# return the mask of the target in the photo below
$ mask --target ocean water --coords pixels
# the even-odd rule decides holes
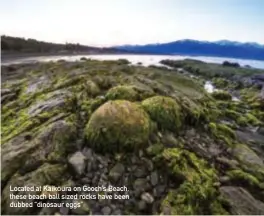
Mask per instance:
[[[73,61],[80,60],[81,57],[84,57],[92,59],[103,60],[111,60],[126,59],[133,64],[138,64],[139,62],[144,66],[154,65],[159,66],[163,66],[158,62],[165,59],[177,60],[190,59],[194,59],[199,60],[210,63],[223,63],[223,61],[237,62],[242,66],[249,65],[255,68],[264,69],[264,61],[252,60],[239,59],[229,58],[211,57],[197,56],[191,56],[169,55],[142,55],[126,54],[128,55],[120,54],[117,55],[113,54],[105,54],[103,55],[88,55],[58,56],[42,56],[26,58],[23,58],[15,60],[6,60],[2,62],[2,65],[17,64],[22,63],[39,62],[56,61],[61,59],[69,61]]]

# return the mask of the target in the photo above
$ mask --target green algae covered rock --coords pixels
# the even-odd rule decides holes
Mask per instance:
[[[85,84],[85,88],[87,93],[89,94],[87,95],[96,96],[100,93],[100,89],[96,83],[90,80],[88,80]]]
[[[181,98],[180,103],[182,108],[182,112],[185,119],[185,123],[192,125],[194,125],[198,123],[200,123],[200,121],[205,119],[205,114],[206,109],[203,108],[201,104],[195,102],[186,96]]]
[[[232,98],[231,94],[226,91],[220,90],[222,91],[218,90],[220,91],[216,91],[212,93],[212,95],[215,99],[220,100],[226,100],[231,101],[232,99]]]
[[[63,159],[69,152],[74,151],[75,146],[74,141],[76,134],[76,129],[74,125],[63,120],[60,120],[39,129],[40,133],[34,137],[28,133],[29,134],[22,134],[12,139],[6,143],[2,147],[2,152],[1,183],[6,182],[12,175],[18,171],[26,172],[36,168],[44,162],[48,160],[58,161]],[[27,140],[27,136],[31,137]]]
[[[237,139],[236,134],[233,129],[231,129],[228,125],[224,124],[221,123],[217,124],[213,122],[210,122],[209,125],[209,129],[211,133],[215,138],[225,141],[226,144],[230,146],[232,146],[234,141]]]
[[[92,115],[89,121],[86,126],[85,130],[85,134],[88,141],[92,146],[95,150],[99,150],[105,152],[115,152],[127,150],[130,151],[135,150],[141,147],[147,143],[148,139],[151,129],[150,122],[149,118],[147,114],[140,106],[135,103],[123,100],[118,100],[114,101],[110,101],[104,104],[97,109]]]
[[[194,153],[178,148],[172,148],[170,149],[166,149],[160,154],[156,156],[155,160],[162,166],[167,167],[167,168],[171,174],[171,178],[173,178],[175,183],[179,181],[180,185],[176,190],[170,189],[167,195],[164,199],[161,204],[161,208],[162,214],[185,215],[201,214],[206,212],[209,214],[225,214],[227,213],[224,209],[218,196],[218,192],[215,186],[218,180],[217,177],[217,172],[214,168],[210,168],[206,162],[202,159],[198,158]]]
[[[262,124],[260,120],[257,117],[250,113],[245,113],[247,114],[240,115],[236,120],[236,121],[238,125],[243,127],[244,126],[250,126],[248,125],[256,126],[260,126]]]
[[[260,189],[260,190],[264,188],[264,185],[260,183],[260,181],[254,176],[249,173],[243,171],[238,169],[234,170],[232,170],[227,172],[227,174],[230,178],[230,181],[234,183],[241,183],[248,186],[248,187],[252,187],[255,188]]]
[[[123,100],[136,101],[137,99],[137,92],[135,91],[133,86],[119,85],[121,86],[117,86],[110,89],[106,95],[106,98],[109,100],[118,100],[116,99]]]
[[[8,215],[24,215],[33,214],[33,208],[27,206],[25,207],[12,207],[9,205],[13,202],[16,203],[22,200],[10,199],[10,187],[20,187],[27,186],[36,188],[37,187],[47,185],[59,185],[68,178],[66,170],[67,170],[67,165],[45,163],[35,171],[22,175],[20,173],[16,173],[10,180],[2,192],[2,198],[1,202],[2,212]],[[20,191],[16,192],[16,195],[40,195],[41,191],[37,190],[31,191]],[[32,200],[28,198],[22,201],[29,204]]]
[[[213,78],[213,80],[212,81],[216,88],[224,88],[228,87],[229,84],[230,86],[230,81],[226,80],[228,79],[220,78]]]
[[[143,108],[147,111],[152,119],[153,120],[158,123],[158,126],[162,129],[175,131],[176,130],[181,126],[181,114],[180,116],[181,109],[180,107],[175,100],[169,97],[159,96],[154,96],[143,101],[142,104]]]

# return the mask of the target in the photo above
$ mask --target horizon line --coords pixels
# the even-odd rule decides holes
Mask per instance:
[[[45,40],[41,40],[36,38],[19,36],[13,36],[5,34],[1,34],[0,38],[4,36],[8,37],[21,38],[28,40],[28,39],[32,39],[36,40],[40,42],[50,43],[59,44],[64,44],[68,43],[73,44],[79,44],[83,46],[90,46],[100,48],[110,48],[122,46],[138,46],[153,45],[166,44],[181,41],[195,41],[204,42],[215,43],[223,41],[236,43],[245,44],[255,44],[259,45],[264,46],[264,42],[263,44],[258,42],[252,41],[239,41],[226,39],[210,40],[202,40],[186,38],[171,41],[157,42],[153,42],[141,44],[142,43],[133,43],[127,44],[129,43],[118,45],[98,45],[86,44],[78,42],[56,42]]]

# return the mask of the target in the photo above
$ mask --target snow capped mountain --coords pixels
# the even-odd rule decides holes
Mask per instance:
[[[122,50],[137,52],[149,54],[160,54],[197,55],[211,56],[240,58],[247,59],[264,60],[264,45],[252,42],[248,42],[244,43],[235,41],[221,40],[213,42],[209,41],[203,41],[188,39],[182,39],[184,40],[179,40],[167,43],[161,43],[141,45],[129,45],[119,46],[113,47]]]
[[[172,41],[174,42],[160,43],[154,43],[142,45],[137,44],[135,45],[128,44],[117,46],[114,47],[132,47],[149,46],[162,45],[166,44],[181,43],[189,43],[206,44],[217,44],[225,46],[226,45],[240,46],[247,45],[245,46],[262,47],[260,48],[264,47],[264,43],[263,45],[255,42],[244,42],[246,43],[240,42],[227,40],[211,41],[202,41],[190,39],[181,39],[183,40]]]

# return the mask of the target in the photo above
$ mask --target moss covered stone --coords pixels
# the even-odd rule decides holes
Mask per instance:
[[[74,125],[63,120],[60,120],[44,127],[39,128],[38,135],[34,134],[34,137],[28,132],[14,138],[4,144],[2,148],[2,165],[1,174],[2,172],[1,181],[6,182],[15,172],[20,171],[25,172],[34,169],[40,165],[47,160],[52,161],[60,161],[66,157],[68,153],[75,150],[75,145],[74,140],[76,136],[76,129]]]
[[[21,214],[25,215],[29,214],[33,214],[34,209],[29,207],[21,207],[15,208],[10,206],[11,202],[18,202],[19,200],[10,199],[10,186],[14,187],[33,186],[37,187],[47,185],[54,185],[58,186],[69,177],[66,172],[67,168],[65,165],[57,164],[51,164],[45,163],[40,167],[36,170],[28,173],[24,175],[16,174],[12,177],[4,189],[2,195],[1,205],[4,212],[9,215],[17,215]],[[35,191],[22,191],[16,192],[16,195],[29,195],[27,194],[36,195],[40,195],[41,191],[33,190]],[[27,199],[23,202],[30,202],[33,200]]]
[[[232,99],[232,98],[231,94],[225,91],[221,90],[222,91],[218,90],[220,91],[216,91],[212,93],[212,95],[215,99],[220,100],[226,100],[231,101]]]
[[[143,146],[147,143],[151,128],[149,118],[146,112],[138,105],[134,103],[128,101],[122,100],[117,100],[115,101],[110,101],[104,104],[97,109],[92,115],[89,121],[86,126],[85,131],[86,137],[88,141],[93,147],[94,149],[106,152],[112,152],[128,150],[135,150]]]
[[[210,119],[215,119],[217,116],[213,109],[212,104],[206,101],[195,101],[186,96],[180,98],[179,103],[180,104],[182,108],[182,112],[185,120],[185,123],[191,125],[196,125],[204,121],[206,121]]]
[[[249,113],[247,113],[246,116],[248,123],[254,126],[259,126],[261,123],[253,114]]]
[[[240,126],[247,126],[248,125],[248,121],[246,117],[244,116],[240,116],[237,120],[237,124]]]
[[[170,130],[174,131],[179,129],[181,125],[181,109],[180,107],[175,100],[169,97],[160,96],[156,96],[147,99],[142,102],[142,105],[144,109],[148,112],[150,116],[154,121],[158,123],[159,128],[164,129]]]
[[[224,124],[218,124],[217,126],[218,130],[222,132],[223,134],[224,135],[225,135],[233,139],[237,138],[236,137],[236,134],[235,133],[228,125]]]
[[[116,82],[115,78],[113,76],[97,75],[94,77],[93,78],[94,83],[96,83],[102,91],[103,90],[107,90],[113,86]],[[98,72],[97,73],[98,75]]]
[[[209,128],[212,134],[217,135],[217,127],[216,123],[212,122],[209,123]]]
[[[218,212],[215,211],[216,208],[212,208],[211,204],[213,198],[217,203],[218,197],[217,189],[214,187],[214,183],[217,182],[217,173],[215,169],[209,167],[205,161],[196,157],[196,155],[188,151],[177,148],[170,149],[165,149],[160,155],[156,156],[157,162],[161,164],[168,169],[174,179],[174,182],[179,182],[180,186],[175,190],[170,190],[161,205],[161,212],[165,214],[164,209],[168,208],[171,210],[171,214],[179,215],[192,214],[212,214],[216,213],[225,212],[219,201],[218,204]]]
[[[14,115],[14,117],[5,119],[6,120],[2,121],[2,141],[1,143],[3,144],[7,142],[7,141],[24,132],[29,131],[35,127],[37,127],[40,123],[39,119],[35,118],[30,118],[30,116],[23,110]]]
[[[247,186],[260,189],[264,189],[264,185],[261,184],[257,178],[249,173],[247,173],[241,170],[237,169],[238,170],[232,170],[227,172],[227,174],[230,178],[231,181],[235,183],[241,184]]]
[[[222,78],[214,78],[212,81],[216,88],[224,88],[228,87],[229,83],[230,82],[226,79]]]
[[[160,143],[155,143],[157,144],[154,144],[148,147],[147,150],[147,154],[151,156],[156,156],[162,153],[164,149],[164,145]]]
[[[256,126],[260,126],[262,124],[260,120],[256,118],[253,114],[249,113],[248,113],[244,115],[239,117],[237,120],[237,124],[241,126],[250,126],[248,125]]]
[[[121,86],[117,86],[110,89],[106,95],[106,98],[109,100],[123,100],[136,101],[137,99],[137,92],[135,91],[133,86],[119,85]]]
[[[263,122],[264,122],[264,111],[258,110],[252,110],[252,114],[258,119]]]
[[[91,96],[96,96],[100,93],[100,89],[96,83],[90,80],[88,80],[85,84],[85,89],[88,95]]]
[[[241,115],[241,114],[233,110],[229,109],[228,108],[225,112],[225,116],[232,119],[236,121]]]
[[[230,146],[231,146],[233,142],[232,141],[236,139],[236,135],[234,131],[228,125],[222,124],[217,124],[213,122],[212,122],[210,123],[209,124],[209,129],[211,133],[212,133],[215,138],[225,141],[226,144]]]

